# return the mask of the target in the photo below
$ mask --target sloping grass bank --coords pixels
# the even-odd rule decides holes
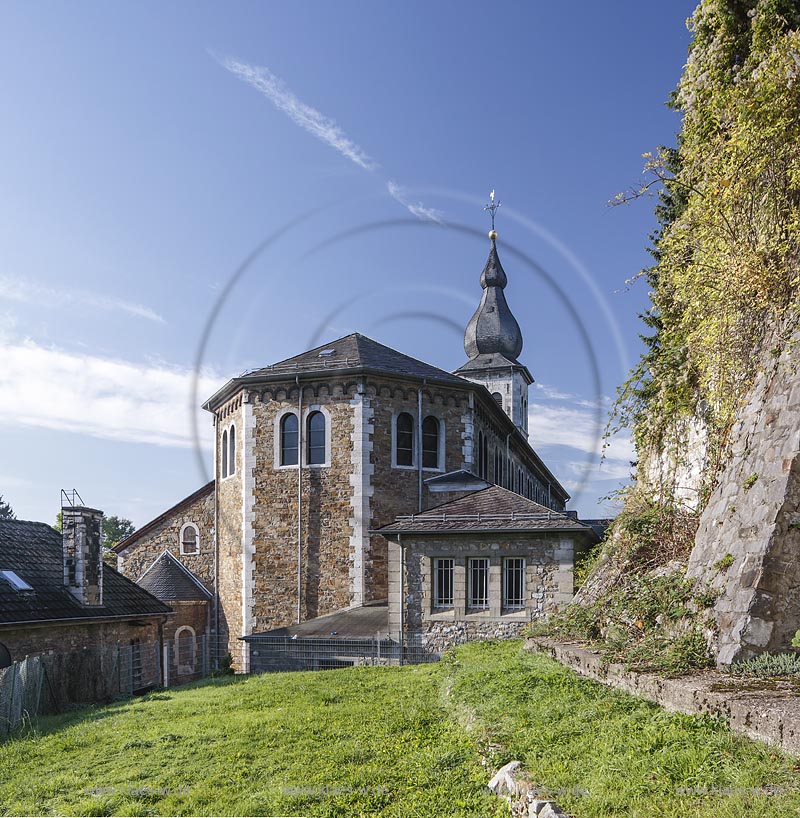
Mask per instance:
[[[397,816],[465,816],[485,818],[507,814],[505,803],[486,792],[485,784],[496,766],[517,757],[562,806],[581,818],[615,816],[800,816],[800,781],[795,760],[732,734],[713,720],[666,714],[655,706],[578,677],[550,659],[522,651],[520,642],[469,644],[438,665],[398,668],[368,668],[223,680],[40,721],[36,731],[0,746],[0,814],[174,815]],[[492,761],[490,771],[481,766],[481,753]]]
[[[449,689],[449,699],[459,708],[473,738],[483,747],[494,747],[495,765],[519,758],[535,782],[545,785],[562,808],[580,818],[691,816],[714,818],[770,817],[800,815],[800,767],[798,760],[730,732],[723,723],[714,719],[671,714],[650,703],[584,679],[545,656],[521,651],[519,643],[489,643],[467,645],[440,664]]]

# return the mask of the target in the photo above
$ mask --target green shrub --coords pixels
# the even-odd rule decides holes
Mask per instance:
[[[746,661],[734,663],[729,667],[728,672],[733,675],[764,678],[800,676],[800,655],[793,653],[770,654],[764,653]]]

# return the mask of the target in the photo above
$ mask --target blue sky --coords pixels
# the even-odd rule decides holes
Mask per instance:
[[[598,466],[595,418],[640,352],[638,313],[647,301],[644,285],[625,292],[624,282],[649,262],[646,239],[654,226],[650,202],[610,210],[606,201],[640,179],[643,152],[673,141],[680,119],[663,104],[680,75],[690,37],[684,24],[694,4],[676,3],[421,3],[51,4],[5,3],[0,10],[0,111],[0,444],[0,491],[22,519],[54,519],[61,488],[77,488],[87,503],[142,524],[203,483],[210,468],[210,416],[198,410],[202,441],[198,459],[191,430],[191,377],[212,309],[220,307],[204,348],[198,388],[202,400],[231,376],[356,330],[448,370],[463,364],[462,330],[480,299],[479,276],[488,251],[486,200],[493,187],[503,205],[498,214],[499,250],[510,281],[506,294],[525,336],[522,358],[537,380],[530,397],[532,442],[589,517],[611,507],[599,499],[624,483],[632,453],[625,434],[612,443],[607,460]],[[261,242],[273,238],[221,302],[233,273]],[[592,340],[587,351],[576,318]]]

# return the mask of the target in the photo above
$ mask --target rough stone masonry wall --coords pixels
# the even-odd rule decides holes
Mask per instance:
[[[303,423],[310,407],[322,407],[327,414],[330,465],[319,467],[304,466],[302,472],[302,616],[304,620],[347,607],[351,604],[351,499],[353,492],[350,476],[354,468],[352,461],[354,392],[339,384],[303,385]],[[296,386],[264,393],[253,403],[255,472],[253,518],[253,575],[251,632],[260,632],[297,622],[297,567],[298,471],[296,467],[275,468],[275,447],[280,445],[275,421],[288,411],[296,411],[298,398]]]
[[[242,599],[243,577],[243,488],[242,484],[243,468],[243,392],[236,396],[218,412],[216,424],[217,465],[216,482],[217,500],[218,578],[220,648],[225,651],[225,644],[233,659],[235,670],[245,670],[243,643],[237,640],[243,633],[243,612]],[[231,424],[235,427],[237,440],[235,459],[235,473],[222,479],[220,449],[223,432],[230,431]],[[212,630],[216,627],[212,617]]]
[[[144,535],[118,556],[118,570],[126,576],[135,581],[143,574],[164,551],[169,551],[209,589],[213,592],[214,552],[214,493],[212,489],[209,493],[171,515],[160,523],[154,531]],[[180,533],[184,523],[192,523],[198,527],[199,539],[199,553],[195,555],[181,555],[180,550]]]
[[[731,434],[732,446],[728,461],[702,515],[687,574],[710,583],[721,594],[713,610],[719,630],[716,652],[718,664],[726,664],[762,652],[786,649],[800,624],[800,463],[800,377],[797,370],[799,334],[783,345],[779,358],[768,350],[747,402],[738,414]]]
[[[404,601],[406,606],[403,627],[407,635],[421,637],[424,648],[437,652],[454,645],[478,639],[509,638],[521,635],[529,622],[570,603],[573,593],[573,564],[575,545],[572,535],[532,534],[528,535],[478,534],[455,534],[444,536],[404,536],[405,570],[405,586],[401,597],[401,550],[398,542],[391,543],[389,615],[390,633],[400,632],[400,605]],[[525,592],[525,610],[505,612],[502,608],[502,560],[506,557],[524,557],[526,561]],[[469,557],[490,557],[490,609],[471,613],[467,606],[468,584],[466,574]],[[433,607],[432,562],[436,558],[454,558],[454,608],[440,612]]]
[[[409,412],[417,421],[418,407],[417,385],[379,383],[370,385],[373,395],[373,495],[371,528],[376,529],[393,521],[399,516],[416,513],[419,509],[419,474],[416,467],[393,467],[392,449],[393,445],[392,429],[393,419],[402,412]],[[471,446],[471,434],[467,435],[468,403],[463,391],[437,387],[433,389],[424,388],[422,395],[422,419],[433,414],[444,424],[444,461],[439,469],[423,469],[422,510],[442,504],[447,498],[441,494],[431,493],[423,481],[433,476],[465,467],[465,447]],[[380,535],[372,535],[370,548],[371,564],[367,574],[368,600],[386,599],[388,595],[388,541]]]

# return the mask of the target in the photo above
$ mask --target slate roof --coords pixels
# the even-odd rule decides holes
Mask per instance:
[[[137,584],[159,599],[166,602],[177,601],[203,601],[211,599],[212,595],[199,579],[175,557],[169,551],[165,551],[153,563],[137,581]]]
[[[360,607],[338,611],[286,627],[242,637],[243,641],[255,641],[260,636],[314,637],[361,638],[373,638],[378,634],[388,634],[388,605],[384,602],[366,604]]]
[[[12,570],[34,589],[30,592],[17,592],[5,581],[0,578],[0,626],[5,625],[63,620],[75,621],[118,618],[137,618],[170,613],[172,609],[107,565],[103,565],[103,606],[84,607],[72,596],[63,584],[62,536],[47,523],[10,520],[0,520],[0,570]]]
[[[141,537],[154,531],[163,523],[167,521],[170,517],[204,496],[213,492],[216,480],[212,480],[199,489],[183,499],[149,522],[129,536],[118,543],[111,549],[116,553],[120,553],[130,547]]]
[[[594,539],[594,531],[571,515],[557,512],[500,486],[492,486],[418,514],[398,518],[393,522],[376,530],[380,534],[403,533],[436,533],[522,531],[567,531],[580,532]]]
[[[232,379],[205,403],[203,408],[210,409],[229,396],[241,384],[266,380],[281,380],[298,375],[317,375],[330,372],[376,372],[429,380],[467,387],[475,387],[470,382],[442,369],[399,352],[359,333],[353,333],[303,353],[268,366],[246,372],[242,376]],[[329,354],[319,354],[328,350],[334,350]]]

